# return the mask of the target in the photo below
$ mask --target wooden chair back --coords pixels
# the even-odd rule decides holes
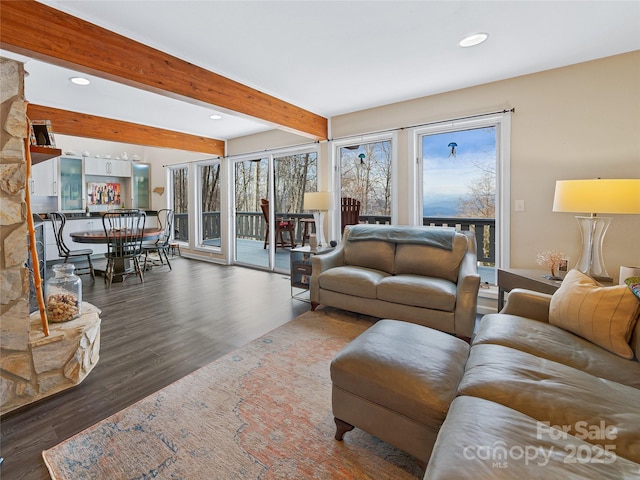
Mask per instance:
[[[360,212],[361,202],[356,199],[348,197],[341,197],[341,231],[344,232],[345,226],[350,225],[355,225],[359,223]]]
[[[64,228],[66,224],[66,217],[64,213],[56,211],[47,214],[47,216],[50,220],[52,224],[55,239],[59,254],[60,257],[68,257],[70,250],[66,245],[63,238],[63,234]]]
[[[140,210],[126,210],[109,211],[103,215],[103,226],[108,242],[108,246],[107,257],[118,258],[128,258],[137,257],[141,255],[143,251],[142,244],[144,227],[146,216],[145,212]]]

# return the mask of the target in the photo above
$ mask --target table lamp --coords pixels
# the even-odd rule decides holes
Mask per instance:
[[[305,209],[313,212],[316,229],[316,234],[318,241],[318,247],[326,244],[324,236],[324,218],[325,212],[331,209],[333,204],[332,192],[319,191],[321,192],[309,192],[304,194],[304,207]]]
[[[606,269],[602,253],[602,246],[605,234],[612,219],[611,217],[597,217],[599,213],[618,214],[640,214],[640,179],[588,179],[584,180],[561,180],[556,182],[553,208],[553,212],[581,212],[590,213],[590,216],[575,216],[581,230],[582,246],[581,253],[575,268],[597,280],[611,282],[612,280]]]

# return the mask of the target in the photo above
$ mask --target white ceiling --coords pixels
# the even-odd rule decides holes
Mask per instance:
[[[499,80],[640,49],[640,1],[323,1],[309,0],[287,1],[174,1],[63,0],[42,2],[326,117]],[[34,103],[216,138],[227,139],[274,128],[263,123],[225,114],[223,120],[213,121],[207,117],[216,110],[181,102],[93,77],[90,87],[73,86],[68,80],[75,72],[33,60],[25,62],[29,75],[25,85],[27,100]],[[456,44],[463,36],[486,31],[490,38],[481,46],[463,49]],[[4,50],[0,54],[21,59]]]

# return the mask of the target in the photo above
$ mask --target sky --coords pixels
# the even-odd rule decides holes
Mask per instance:
[[[491,164],[495,167],[496,136],[494,127],[490,127],[428,135],[423,137],[422,147],[423,163],[423,180],[424,200],[425,204],[436,201],[465,195],[468,191],[468,186],[476,178],[482,174],[482,170],[475,165]],[[455,156],[451,154],[450,143],[456,143]]]

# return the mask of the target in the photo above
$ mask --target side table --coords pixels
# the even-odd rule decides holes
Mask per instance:
[[[318,255],[330,252],[335,248],[329,247],[313,249],[309,246],[304,246],[296,248],[290,250],[290,268],[291,274],[290,278],[291,284],[291,296],[299,300],[309,302],[308,297],[309,284],[312,273],[312,264],[311,259],[314,255]]]
[[[522,288],[546,294],[552,294],[561,286],[561,281],[547,279],[543,276],[549,274],[547,270],[525,269],[498,269],[497,275],[498,291],[498,312],[504,307],[504,293],[510,291],[515,288]]]

